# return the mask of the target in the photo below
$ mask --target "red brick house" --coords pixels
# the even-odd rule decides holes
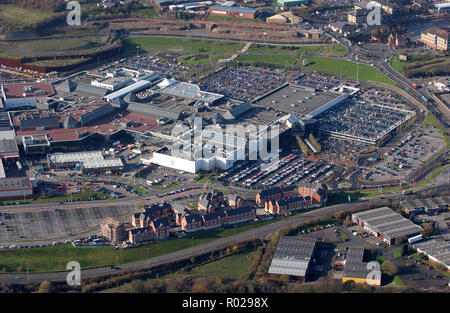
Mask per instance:
[[[155,240],[161,240],[165,239],[170,236],[169,235],[169,223],[167,218],[160,218],[162,219],[158,219],[151,222],[150,226],[155,234]]]
[[[129,230],[128,235],[129,233],[129,238],[128,238],[130,243],[134,244],[142,242],[150,241],[155,239],[155,235],[152,227],[145,227],[141,228],[137,228]]]
[[[245,203],[245,202],[239,195],[235,194],[227,195],[228,205],[236,208],[240,208],[244,207]]]
[[[224,223],[226,223],[226,216],[224,212],[222,211],[223,212],[217,211],[219,212],[215,212],[208,214],[206,214],[202,216],[204,229],[211,229],[223,226]]]
[[[203,229],[203,220],[201,215],[199,214],[190,214],[192,215],[187,215],[182,218],[181,226],[183,230],[187,232],[196,231],[202,229]]]
[[[254,208],[250,207],[241,207],[243,208],[229,209],[224,211],[226,215],[226,224],[231,224],[245,222],[254,219],[256,216],[256,212]]]

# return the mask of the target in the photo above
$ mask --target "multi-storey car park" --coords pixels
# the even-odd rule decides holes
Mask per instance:
[[[389,245],[394,244],[396,238],[409,237],[419,234],[423,229],[419,226],[415,224],[410,220],[403,217],[399,214],[395,212],[390,208],[386,207],[382,207],[376,209],[352,214],[352,221],[362,227],[368,232],[380,238]]]

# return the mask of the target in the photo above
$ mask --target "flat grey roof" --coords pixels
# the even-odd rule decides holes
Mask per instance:
[[[309,260],[312,256],[317,240],[313,238],[308,238],[294,237],[284,236],[280,238],[280,239],[274,254],[274,258],[286,258],[300,260]]]
[[[14,139],[0,139],[0,153],[7,153],[16,152],[18,153],[19,151],[16,140]]]
[[[32,188],[32,186],[29,178],[27,177],[16,177],[12,178],[6,178],[0,179],[0,191],[8,191],[12,189]]]
[[[283,87],[260,100],[253,103],[255,106],[264,107],[270,107],[283,112],[290,113],[303,114],[307,115],[322,106],[339,97],[341,95],[327,91],[319,91],[313,88],[299,85],[294,85],[290,84]]]
[[[382,234],[384,238],[389,240],[395,238],[417,234],[423,230],[419,225],[414,224],[411,220],[404,218],[399,214],[387,207],[382,207],[376,209],[352,214],[352,218],[361,221],[364,225],[366,227],[378,233]]]
[[[450,197],[437,197],[433,198],[421,199],[408,200],[402,201],[401,204],[402,207],[408,210],[413,210],[422,208],[425,209],[437,209],[437,208],[450,205]]]
[[[440,261],[450,267],[450,241],[439,241],[435,240],[431,240],[415,244],[412,246],[419,249],[428,255]]]

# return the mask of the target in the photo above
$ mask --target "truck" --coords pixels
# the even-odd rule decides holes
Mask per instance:
[[[423,240],[424,236],[423,238],[423,235],[419,235],[412,237],[408,239],[408,243],[412,244],[413,243]]]

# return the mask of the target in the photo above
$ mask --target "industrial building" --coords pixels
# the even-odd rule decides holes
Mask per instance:
[[[206,102],[204,103],[212,104],[221,99],[224,95],[204,91],[200,90],[199,86],[194,84],[187,83],[178,81],[174,79],[165,79],[157,85],[161,90],[159,92],[162,94],[199,101]]]
[[[11,178],[0,178],[0,199],[8,199],[19,198],[23,199],[32,196],[33,192],[33,186],[31,180],[27,177],[15,177]],[[3,167],[3,165],[0,166]]]
[[[310,0],[277,0],[277,2],[281,7],[286,8],[295,7],[303,5],[308,5],[310,2]]]
[[[15,139],[4,139],[0,138],[0,160],[3,159],[7,160],[8,159],[15,159],[19,158],[19,151],[17,143]]]
[[[434,198],[421,199],[409,200],[401,201],[400,204],[402,209],[405,213],[409,215],[428,214],[433,214],[437,212],[443,212],[448,211],[450,203],[450,197],[436,197]]]
[[[381,271],[377,270],[370,266],[369,267],[367,262],[363,262],[364,254],[364,248],[356,247],[349,247],[346,258],[344,266],[342,281],[344,282],[349,281],[353,281],[356,283],[366,283],[371,285],[381,286]]]
[[[444,29],[436,27],[432,27],[422,32],[419,41],[423,43],[427,46],[433,49],[443,51],[448,51],[449,42],[450,34],[446,29]]]
[[[313,238],[307,238],[283,236],[280,239],[278,243],[268,271],[268,275],[270,279],[278,279],[282,275],[287,275],[290,280],[303,282],[307,281],[309,277],[310,269],[314,253],[315,253],[317,240]]]
[[[264,147],[264,141],[270,146],[270,142],[275,139],[285,131],[280,127],[279,133],[272,132],[270,128],[280,123],[276,122],[265,127],[250,136],[257,139],[242,138],[236,133],[232,135],[222,132],[224,131],[221,127],[217,127],[217,132],[210,128],[206,133],[210,133],[203,136],[203,131],[191,129],[179,134],[177,138],[173,142],[158,150],[153,152],[151,163],[191,173],[196,173],[201,170],[210,171],[215,168],[228,169],[233,166],[236,161],[245,159],[246,152],[246,148],[249,147],[248,155],[260,153]],[[211,138],[207,138],[210,134],[214,134]],[[248,134],[247,132],[244,137]]]
[[[209,14],[214,15],[228,16],[245,18],[254,19],[258,11],[259,10],[251,8],[243,7],[233,7],[227,6],[213,5],[215,6],[211,6],[209,10]]]
[[[86,126],[99,119],[109,115],[109,114],[113,113],[115,109],[112,105],[108,104],[105,104],[87,113],[80,116],[80,120],[81,126]]]
[[[367,23],[367,17],[370,11],[371,10],[363,9],[357,9],[348,13],[348,22],[352,24],[360,24]]]
[[[123,168],[123,161],[119,158],[105,158],[101,151],[91,151],[89,152],[63,153],[49,154],[47,158],[50,168],[61,169],[74,169],[80,171],[84,174],[89,173],[99,172],[118,171]]]
[[[102,88],[107,89],[113,91],[119,90],[119,89],[123,88],[134,81],[130,78],[126,77],[122,77],[118,76],[120,77],[108,77],[91,81],[91,85],[93,86]]]
[[[403,217],[399,214],[395,212],[390,208],[386,207],[382,207],[376,209],[352,214],[352,221],[356,223],[366,231],[380,238],[389,245],[394,244],[396,238],[409,237],[419,234],[423,229],[419,226],[415,224],[410,220]]]
[[[52,85],[48,83],[22,83],[20,84],[2,84],[0,87],[1,96],[3,101],[3,104],[6,110],[11,110],[31,108],[36,108],[36,99],[39,98],[51,96],[55,93],[54,89]]]
[[[413,244],[413,248],[419,253],[425,254],[429,260],[435,263],[440,264],[446,267],[448,272],[450,269],[450,241],[438,241],[434,239],[423,242]]]
[[[266,19],[266,22],[270,24],[288,24],[295,25],[300,23],[301,22],[301,18],[295,15],[291,12],[284,12],[271,16]]]

